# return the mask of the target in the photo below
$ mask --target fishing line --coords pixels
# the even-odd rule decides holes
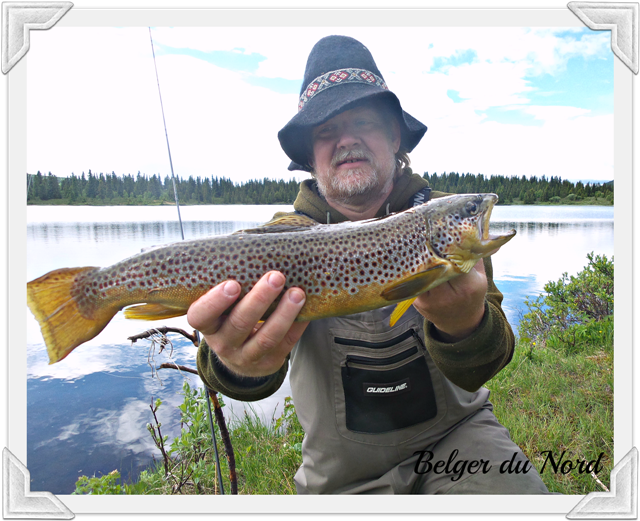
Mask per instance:
[[[171,171],[174,194],[179,221],[182,240],[185,239],[182,221],[181,219],[179,203],[174,172],[171,155],[168,135],[165,117],[158,74],[151,28],[148,27],[155,71],[163,121]],[[221,492],[224,496],[224,488],[220,468],[220,462],[212,416],[209,393],[207,391],[206,395],[209,421],[214,448],[216,463],[218,478],[220,485]],[[200,340],[198,331],[195,331],[196,339],[199,345]]]
[[[180,225],[182,240],[185,240],[181,217],[175,178],[170,149],[167,129],[163,105],[159,80],[157,69],[155,54],[151,30],[149,26],[149,33],[153,58],[156,77],[158,88],[161,109],[166,140],[171,171],[174,194]]]

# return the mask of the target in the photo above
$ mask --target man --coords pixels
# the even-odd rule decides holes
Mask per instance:
[[[291,363],[290,381],[297,414],[306,434],[302,449],[303,463],[295,478],[298,493],[546,493],[546,488],[533,468],[518,474],[499,471],[503,460],[529,468],[530,463],[492,413],[488,390],[480,387],[512,359],[514,336],[500,306],[502,296],[493,283],[490,258],[469,272],[422,295],[392,329],[388,321],[393,306],[359,314],[304,323],[293,322],[306,300],[303,290],[293,287],[286,291],[273,314],[263,324],[258,321],[281,292],[286,281],[280,272],[268,272],[225,318],[221,314],[236,301],[241,287],[233,280],[218,285],[190,307],[187,320],[205,336],[198,353],[198,370],[206,385],[233,398],[249,401],[266,397],[279,388]],[[419,143],[427,127],[402,110],[397,97],[389,91],[368,49],[354,39],[332,35],[319,41],[309,55],[297,114],[279,133],[280,144],[292,161],[290,168],[311,171],[313,179],[303,182],[294,209],[324,224],[381,216],[421,203],[430,196],[426,181],[408,169],[408,153]]]

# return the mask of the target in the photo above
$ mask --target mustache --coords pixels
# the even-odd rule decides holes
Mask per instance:
[[[331,163],[331,167],[336,167],[340,164],[346,161],[351,160],[365,160],[370,162],[373,161],[372,155],[366,151],[362,149],[356,149],[352,150],[348,150],[338,151],[334,156]]]

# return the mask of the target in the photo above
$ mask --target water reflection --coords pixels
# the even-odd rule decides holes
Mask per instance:
[[[566,222],[538,222],[503,221],[499,222],[493,222],[490,227],[491,231],[502,233],[511,229],[515,229],[519,235],[544,233],[542,234],[556,235],[559,233],[570,233],[574,232],[581,233],[598,230],[609,231],[613,234],[614,225],[613,221]]]
[[[118,469],[125,480],[136,475],[149,464],[156,450],[145,425],[152,420],[149,405],[158,397],[164,402],[157,413],[164,434],[172,438],[180,433],[180,418],[177,406],[183,401],[180,393],[185,377],[193,388],[201,385],[197,376],[181,374],[173,370],[161,370],[156,376],[147,363],[148,345],[121,343],[106,351],[92,349],[78,350],[79,359],[66,366],[82,367],[86,374],[77,369],[70,375],[64,368],[62,375],[51,376],[51,369],[38,377],[38,369],[56,368],[65,364],[46,365],[46,355],[43,350],[31,351],[28,363],[31,372],[27,382],[28,451],[27,455],[33,489],[50,491],[57,494],[69,494],[74,488],[75,481],[82,475],[99,476]],[[173,360],[189,366],[195,366],[195,347],[183,338],[175,337]],[[99,354],[105,359],[94,366],[85,366],[83,360]],[[169,359],[166,353],[156,354],[155,368]],[[114,360],[113,364],[104,363],[108,359]]]
[[[152,420],[149,408],[152,399],[161,398],[164,405],[158,410],[164,433],[172,437],[180,431],[178,406],[182,401],[181,388],[186,377],[192,387],[201,385],[197,376],[164,370],[157,379],[148,364],[149,344],[142,341],[132,345],[126,338],[159,324],[124,319],[120,312],[102,333],[76,350],[61,363],[50,365],[37,322],[26,309],[27,365],[27,460],[32,480],[32,490],[46,490],[58,494],[70,494],[79,475],[106,474],[117,468],[127,481],[158,456],[145,424]],[[613,209],[548,208],[496,207],[493,212],[491,230],[497,234],[515,228],[517,236],[493,257],[494,277],[504,296],[503,307],[511,323],[517,327],[525,297],[538,295],[547,281],[559,279],[563,272],[576,273],[587,263],[586,254],[592,251],[609,256],[613,254]],[[27,275],[28,281],[55,268],[78,266],[106,266],[139,252],[142,248],[178,241],[181,235],[174,208],[60,208],[30,207],[27,234]],[[189,239],[230,233],[265,222],[277,211],[291,211],[290,207],[235,207],[188,207],[183,210],[185,236]],[[267,420],[280,413],[291,388],[286,381],[278,393],[252,405]],[[195,368],[196,348],[186,340],[175,338],[173,360]],[[244,413],[244,404],[225,398],[227,418]],[[181,317],[161,322],[165,325],[191,330],[185,318]],[[154,354],[157,364],[167,361],[168,352]]]
[[[70,223],[54,223],[40,222],[27,225],[27,237],[32,240],[44,242],[74,239],[80,241],[88,240],[98,242],[127,239],[131,240],[153,238],[160,241],[181,238],[179,223],[175,222],[84,223],[80,222]],[[491,232],[502,233],[514,228],[520,235],[545,234],[554,236],[560,233],[583,233],[587,231],[607,231],[613,234],[613,221],[559,222],[542,222],[500,221],[491,223]],[[213,221],[184,222],[185,237],[192,238],[229,234],[241,229],[258,226],[262,222],[252,221],[245,222],[229,221]]]
[[[152,238],[162,243],[181,239],[180,225],[176,222],[140,222],[118,223],[87,223],[78,222],[69,224],[53,223],[36,223],[27,225],[27,238],[31,240],[58,243],[63,240],[90,241],[101,243],[116,240],[144,240]],[[261,222],[241,222],[233,221],[203,222],[184,222],[185,237],[192,238],[229,234],[241,229],[259,226]]]

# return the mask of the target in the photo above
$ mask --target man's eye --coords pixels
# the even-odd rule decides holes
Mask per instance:
[[[331,135],[334,129],[333,127],[324,127],[320,129],[319,129],[316,134],[318,136],[324,136]]]

